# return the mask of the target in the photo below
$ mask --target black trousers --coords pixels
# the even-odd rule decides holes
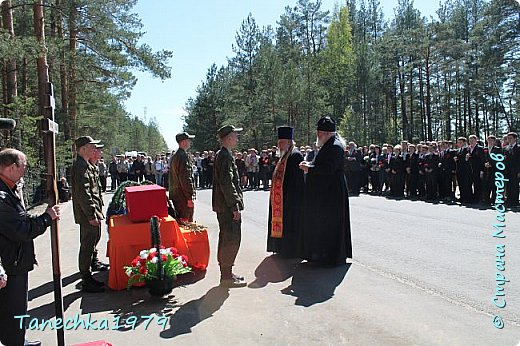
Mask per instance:
[[[482,197],[483,185],[481,177],[480,179],[480,174],[478,171],[477,173],[473,173],[470,177],[471,184],[473,188],[471,193],[471,201],[475,203],[477,203],[481,201]]]
[[[437,172],[433,171],[429,173],[426,173],[426,199],[431,200],[436,199],[438,196],[438,183]]]
[[[123,182],[128,180],[128,174],[126,173],[118,173],[119,177],[119,183]]]
[[[507,172],[505,177],[509,179],[509,181],[505,183],[506,194],[506,198],[507,198],[506,202],[508,206],[518,206],[519,204],[519,179],[517,175],[517,172]]]
[[[119,178],[118,173],[111,173],[111,190],[115,190],[119,185]]]
[[[217,257],[219,264],[222,278],[231,278],[231,270],[239,250],[241,239],[241,220],[237,221],[233,220],[233,215],[232,211],[227,211],[229,212],[217,213],[217,217],[220,231],[219,236]]]
[[[105,175],[103,176],[100,175],[99,177],[101,185],[102,191],[102,192],[106,192],[107,181],[107,177]]]
[[[14,316],[27,315],[28,274],[27,272],[26,272],[18,275],[8,275],[7,286],[1,289],[0,290],[0,344],[7,346],[19,346],[24,345],[25,335],[25,324],[20,327],[21,318],[15,319]],[[26,317],[23,321],[27,321]]]

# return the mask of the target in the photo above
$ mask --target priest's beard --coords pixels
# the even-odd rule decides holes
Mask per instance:
[[[289,149],[289,147],[286,147],[282,148],[278,148],[278,155],[281,159],[282,158],[285,156]]]

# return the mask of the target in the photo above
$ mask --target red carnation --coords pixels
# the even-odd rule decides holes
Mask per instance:
[[[140,274],[145,275],[149,274],[148,273],[148,271],[146,267],[145,266],[141,266],[139,270]]]
[[[167,257],[167,256],[163,254],[162,256],[161,254],[161,260],[164,262],[166,262],[168,258]]]
[[[188,257],[185,255],[181,255],[182,261],[184,262],[188,262]]]
[[[148,256],[148,260],[152,260],[155,256],[156,258],[157,252],[151,252]]]
[[[131,265],[132,267],[136,267],[140,261],[139,262],[139,258],[134,258],[136,259],[132,260]]]

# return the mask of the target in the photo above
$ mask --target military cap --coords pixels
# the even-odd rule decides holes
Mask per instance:
[[[232,125],[227,125],[218,129],[217,134],[220,139],[221,139],[233,132],[239,132],[243,130],[243,128],[236,128]]]
[[[187,132],[183,132],[176,135],[176,139],[177,143],[179,143],[183,140],[188,139],[192,139],[196,137],[193,135],[188,134]]]
[[[80,137],[75,140],[76,149],[78,149],[85,145],[90,144],[98,144],[102,141],[98,140],[94,140],[91,136],[84,136]]]

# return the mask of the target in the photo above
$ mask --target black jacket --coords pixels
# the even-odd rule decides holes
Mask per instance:
[[[33,239],[44,233],[46,229],[50,226],[52,221],[50,216],[47,212],[40,216],[29,215],[24,208],[20,200],[12,190],[0,179],[0,256],[2,263],[7,275],[16,275],[31,271],[36,263],[34,249]]]

